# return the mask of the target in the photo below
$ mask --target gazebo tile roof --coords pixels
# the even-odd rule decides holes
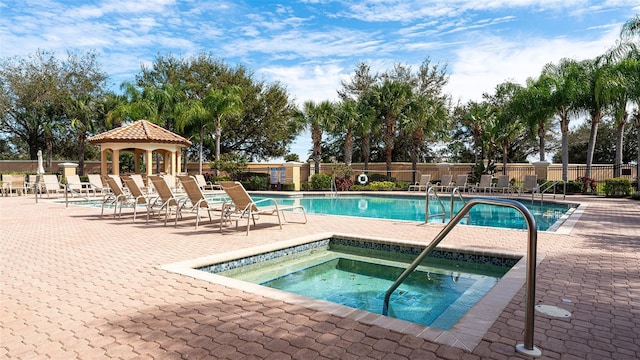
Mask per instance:
[[[108,142],[127,142],[150,143],[164,143],[181,144],[185,146],[191,145],[190,141],[161,127],[146,120],[140,120],[131,124],[116,128],[94,136],[87,139],[88,142],[96,144]]]

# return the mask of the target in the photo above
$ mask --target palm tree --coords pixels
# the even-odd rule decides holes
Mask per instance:
[[[582,108],[590,115],[591,128],[589,141],[587,151],[585,177],[591,178],[591,171],[597,136],[598,127],[600,122],[604,116],[605,104],[602,97],[596,96],[596,84],[601,83],[606,73],[601,63],[596,60],[583,60],[579,65],[584,75],[583,81],[580,84],[580,101]]]
[[[538,136],[539,161],[546,161],[546,139],[548,131],[551,125],[551,120],[554,114],[554,108],[549,105],[551,100],[551,91],[553,83],[548,76],[543,75],[536,79],[529,78],[526,83],[526,87],[518,90],[514,95],[513,100],[510,105],[514,113],[522,119],[530,136]]]
[[[614,63],[607,62],[602,68],[602,75],[597,80],[595,88],[595,95],[598,100],[606,105],[608,110],[615,122],[616,136],[616,153],[614,163],[614,177],[619,177],[622,163],[623,145],[624,130],[629,116],[627,109],[631,104],[633,95],[633,86],[638,87],[637,83],[638,79],[637,75],[640,71],[639,60],[629,57]]]
[[[334,129],[345,133],[344,154],[344,162],[346,166],[351,166],[353,152],[354,136],[354,130],[359,120],[359,115],[356,101],[349,99],[345,99],[336,106],[336,127]]]
[[[408,114],[403,125],[403,129],[411,134],[411,156],[413,178],[412,182],[416,182],[417,165],[420,153],[422,152],[426,136],[431,133],[442,127],[448,118],[448,110],[443,99],[423,94],[415,94],[409,105]]]
[[[518,95],[524,90],[520,85],[510,82],[505,82],[497,86],[495,95],[491,99],[492,105],[495,110],[495,127],[491,130],[495,129],[495,142],[500,148],[502,152],[503,174],[507,175],[508,150],[510,145],[519,135],[522,131],[523,125],[522,119],[519,115],[521,107],[517,100]],[[543,129],[538,131],[542,133],[543,139],[547,132]],[[544,158],[544,150],[541,150],[542,162]],[[542,139],[541,149],[544,149],[544,143]]]
[[[480,103],[470,102],[466,110],[462,119],[462,125],[468,129],[473,141],[474,162],[477,163],[485,158],[483,142],[483,134],[490,117],[491,117],[491,110],[489,104],[485,102]]]
[[[583,76],[580,68],[575,60],[564,58],[557,64],[549,63],[544,66],[541,75],[547,78],[545,81],[549,81],[551,85],[550,100],[549,106],[554,109],[556,115],[559,119],[562,138],[562,179],[566,182],[568,179],[568,162],[569,154],[568,150],[569,146],[568,142],[569,124],[571,116],[579,112],[577,104],[580,78]]]
[[[377,85],[372,88],[372,108],[375,109],[376,118],[381,121],[384,131],[383,139],[385,150],[385,155],[387,176],[391,178],[391,167],[393,151],[396,138],[397,125],[403,120],[407,113],[409,103],[412,97],[412,91],[411,86],[407,83],[386,78],[381,85]]]
[[[178,122],[178,129],[182,130],[187,126],[191,126],[198,130],[199,144],[199,173],[202,174],[204,140],[206,135],[205,131],[213,126],[215,133],[215,160],[220,161],[220,145],[222,133],[223,121],[226,117],[240,116],[242,112],[242,105],[241,94],[242,90],[239,86],[233,85],[222,89],[212,89],[203,100],[198,99],[194,99],[188,102],[181,115]]]
[[[314,169],[316,174],[320,172],[320,166],[322,150],[321,148],[322,136],[323,131],[329,131],[333,128],[335,123],[334,116],[334,107],[332,103],[326,100],[317,104],[312,101],[306,101],[303,105],[303,109],[296,114],[297,118],[310,129],[313,143],[312,157],[315,163]]]

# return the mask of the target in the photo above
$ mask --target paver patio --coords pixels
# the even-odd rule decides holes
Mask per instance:
[[[524,312],[524,286],[519,291],[472,352],[369,324],[165,271],[161,265],[326,231],[429,242],[443,225],[418,226],[414,223],[309,215],[309,224],[286,224],[281,231],[267,219],[247,236],[240,230],[218,234],[215,225],[206,224],[195,231],[193,217],[180,222],[177,228],[157,222],[131,221],[130,212],[120,220],[99,216],[101,210],[42,202],[36,204],[33,195],[0,199],[0,358],[17,359],[203,359],[214,358],[247,359],[500,359],[527,358],[515,352],[515,344],[523,342]],[[538,251],[546,256],[538,266],[536,302],[564,308],[573,314],[568,318],[555,318],[535,313],[535,344],[548,359],[640,359],[640,201],[576,196],[566,199],[588,205],[570,234],[538,233]],[[526,252],[526,232],[463,226],[456,228],[442,244]]]

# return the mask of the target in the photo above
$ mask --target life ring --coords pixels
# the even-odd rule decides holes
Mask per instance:
[[[359,175],[357,179],[359,184],[364,185],[368,183],[368,178],[366,174],[363,173]]]

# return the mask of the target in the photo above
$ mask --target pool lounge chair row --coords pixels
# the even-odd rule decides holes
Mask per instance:
[[[493,175],[481,175],[480,182],[476,184],[467,184],[468,175],[457,175],[454,183],[452,175],[443,175],[441,181],[434,184],[430,182],[431,178],[431,174],[421,175],[419,182],[409,186],[409,191],[416,191],[426,190],[431,186],[437,191],[450,191],[457,186],[459,191],[468,191],[474,193],[486,193],[498,192],[516,194],[520,195],[524,191],[534,193],[539,192],[539,188],[536,175],[525,175],[524,184],[521,186],[512,186],[509,175],[499,175],[497,178],[497,183],[493,183]]]
[[[261,215],[271,215],[277,217],[280,230],[283,222],[291,222],[285,216],[285,212],[299,212],[304,220],[299,223],[307,223],[306,211],[303,206],[298,205],[290,206],[279,205],[274,199],[265,199],[255,202],[239,182],[222,182],[220,187],[226,196],[206,197],[196,178],[192,176],[178,176],[179,186],[184,192],[179,194],[174,190],[177,186],[171,176],[149,176],[155,192],[145,192],[135,178],[130,176],[123,179],[128,191],[117,181],[117,177],[112,176],[106,179],[112,192],[104,196],[101,213],[102,217],[106,205],[114,205],[114,217],[121,218],[122,206],[127,205],[133,206],[133,222],[136,219],[138,208],[142,206],[146,209],[148,223],[151,216],[163,217],[165,226],[173,216],[174,226],[184,213],[196,212],[195,228],[198,229],[201,218],[201,212],[206,211],[210,220],[212,220],[212,212],[218,212],[220,223],[220,232],[224,231],[222,226],[235,222],[237,228],[239,223],[246,221],[246,234],[249,234],[252,221],[254,226]]]

